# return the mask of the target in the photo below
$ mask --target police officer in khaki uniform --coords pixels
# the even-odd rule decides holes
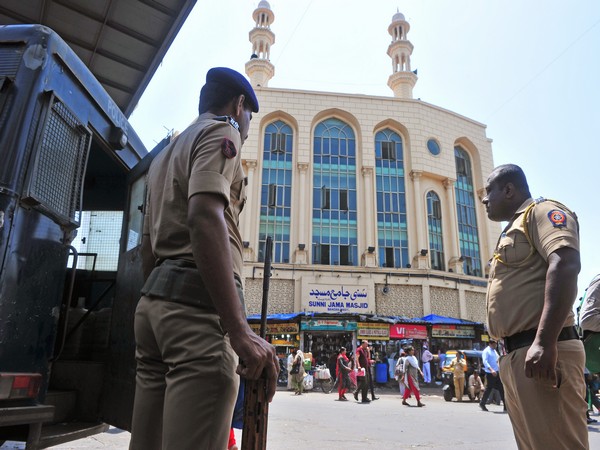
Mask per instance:
[[[500,359],[500,374],[505,390],[505,400],[519,449],[589,449],[585,414],[584,355],[583,346],[574,327],[573,303],[577,293],[577,276],[580,269],[578,225],[576,216],[563,205],[551,200],[532,200],[524,173],[517,165],[508,164],[497,167],[488,178],[483,202],[491,221],[509,221],[500,237],[491,263],[487,297],[489,334],[498,339],[503,338],[507,354]]]
[[[264,372],[267,382],[269,402],[274,395],[279,367],[274,348],[255,334],[247,324],[242,291],[242,242],[238,227],[238,218],[245,201],[245,177],[241,163],[241,147],[248,133],[252,112],[258,112],[259,105],[252,87],[241,74],[226,68],[214,68],[208,71],[200,99],[198,120],[177,137],[154,159],[148,174],[147,185],[148,189],[142,247],[144,273],[147,278],[136,310],[135,325],[137,372],[131,443],[129,448],[139,450],[163,449],[168,450],[225,449],[227,445],[240,376],[255,380]]]

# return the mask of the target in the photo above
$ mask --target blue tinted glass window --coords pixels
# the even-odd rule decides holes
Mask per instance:
[[[440,149],[439,143],[434,139],[429,139],[427,142],[427,147],[429,151],[432,155],[439,155],[441,150]]]
[[[475,190],[473,182],[472,167],[469,155],[465,150],[458,146],[455,149],[455,157],[457,180],[455,184],[455,189],[460,251],[461,255],[464,259],[463,265],[465,274],[477,276],[483,276],[481,264],[480,249],[478,237],[478,229],[475,206]]]
[[[391,129],[386,129],[377,133],[375,137],[376,174],[377,224],[379,266],[384,267],[404,267],[409,263],[408,256],[408,243],[397,230],[406,229],[406,212],[404,188],[403,146],[402,137]]]
[[[337,265],[358,265],[358,258],[356,212],[357,207],[356,192],[355,135],[351,127],[339,119],[330,118],[321,122],[315,127],[313,171],[313,243],[312,256],[314,264]]]
[[[431,191],[427,195],[427,208],[428,226],[429,248],[431,268],[435,270],[445,270],[445,263],[443,247],[442,213],[441,202],[439,197],[435,192]]]
[[[267,236],[271,236],[273,240],[273,262],[288,263],[290,259],[289,249],[290,235],[292,168],[293,146],[293,133],[291,127],[282,121],[278,120],[269,124],[265,130],[264,140],[263,163],[261,186],[261,205],[260,212],[258,261],[264,261],[264,248]]]

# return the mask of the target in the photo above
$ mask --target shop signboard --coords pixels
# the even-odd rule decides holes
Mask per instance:
[[[426,340],[428,336],[427,333],[427,328],[425,325],[409,324],[394,324],[389,327],[389,333],[391,339],[415,339]]]
[[[453,325],[432,325],[432,337],[441,338],[456,338],[475,339],[475,331],[474,327],[469,326]]]
[[[305,312],[322,313],[341,313],[374,314],[374,292],[372,286],[367,285],[349,284],[326,284],[306,283],[303,287],[302,304],[302,308]]]
[[[299,331],[299,325],[296,323],[283,323],[279,324],[266,324],[266,334],[276,335],[279,334],[297,334]],[[261,333],[260,332],[260,324],[256,324],[252,323],[254,324],[249,324],[250,328],[257,334]]]
[[[372,323],[360,323],[360,321],[357,325],[357,337],[359,340],[363,339],[370,340],[368,339],[379,340],[390,340],[390,329],[388,324]]]
[[[293,347],[298,345],[298,344],[291,341],[280,339],[272,339],[271,342],[272,345],[276,346],[280,346]]]
[[[304,331],[357,331],[357,323],[348,320],[328,319],[310,319],[312,320],[303,321],[301,324],[301,329]]]

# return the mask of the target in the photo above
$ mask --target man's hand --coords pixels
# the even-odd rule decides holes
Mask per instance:
[[[239,365],[236,371],[243,378],[254,380],[264,375],[266,381],[267,391],[267,400],[271,402],[275,393],[280,368],[278,359],[273,346],[257,335],[249,328],[240,332],[230,333],[230,340],[232,347],[243,363]]]
[[[550,381],[553,386],[557,386],[556,366],[557,362],[557,344],[551,345],[544,347],[535,341],[533,342],[527,353],[525,360],[525,373],[528,378],[533,378],[537,381]]]

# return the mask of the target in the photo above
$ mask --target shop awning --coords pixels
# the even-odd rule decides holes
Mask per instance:
[[[461,325],[480,325],[480,323],[461,319],[443,316],[432,314],[420,318],[420,320],[433,324],[440,324]]]
[[[278,320],[285,321],[293,319],[304,314],[303,312],[294,312],[296,313],[275,314],[267,315],[267,320]],[[259,314],[248,315],[247,319],[248,321],[261,320],[261,315]]]
[[[416,324],[431,323],[464,324],[475,325],[476,323],[459,319],[449,318],[441,316],[432,315],[421,318],[410,318],[403,316],[389,316],[367,315],[358,315],[357,321],[362,322],[380,322],[392,324],[401,323],[418,323]],[[300,316],[318,318],[323,317],[354,316],[346,314],[318,313],[292,312],[294,313],[272,314],[267,315],[267,321],[287,321],[292,320]],[[258,314],[252,314],[247,317],[248,322],[260,321],[262,315]],[[430,317],[442,318],[451,321],[430,321]]]

